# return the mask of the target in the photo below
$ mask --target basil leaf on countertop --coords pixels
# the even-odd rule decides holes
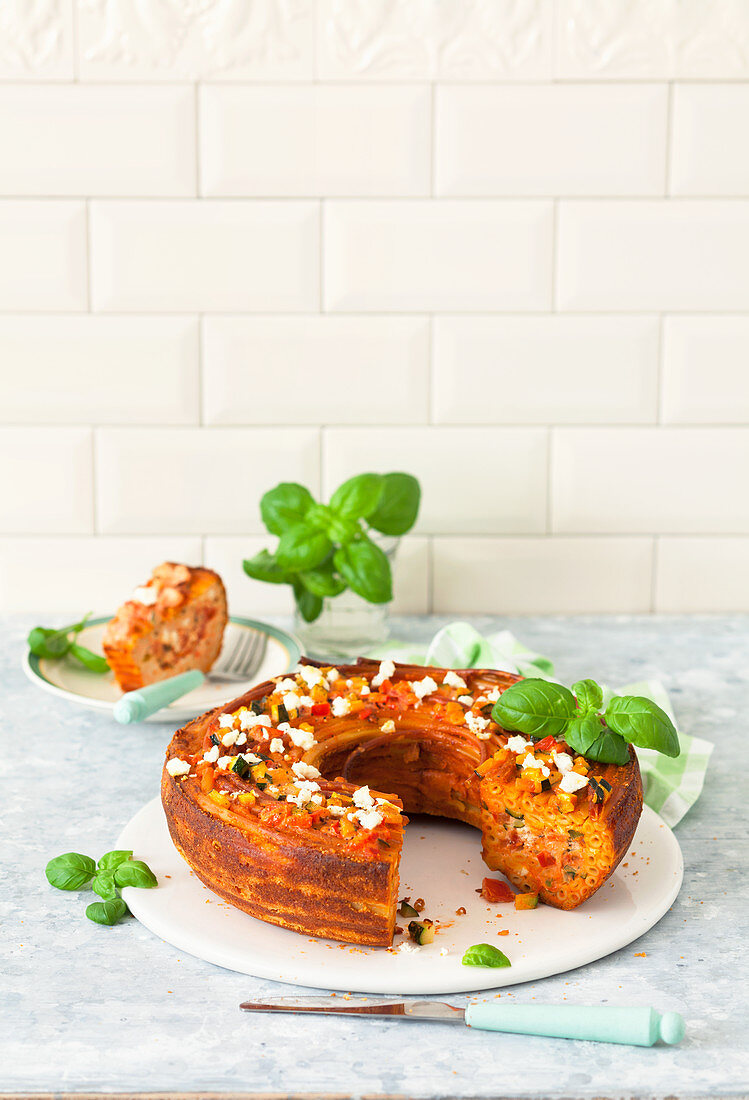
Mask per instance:
[[[382,475],[373,473],[364,473],[355,476],[342,483],[332,496],[330,500],[330,508],[340,516],[355,519],[366,518],[376,510],[382,497],[386,479]]]
[[[96,863],[89,857],[78,853],[70,852],[54,858],[48,862],[45,871],[48,882],[53,886],[62,890],[79,890],[87,887],[96,872]]]
[[[505,954],[493,945],[485,943],[470,946],[465,952],[462,959],[462,965],[499,968],[500,967],[511,967],[510,961]]]
[[[118,865],[114,870],[114,881],[118,887],[154,888],[158,885],[157,878],[145,862],[138,860],[130,860]]]
[[[97,873],[93,880],[91,887],[94,893],[106,900],[110,900],[118,896],[114,878],[114,870],[105,870]]]
[[[270,532],[280,536],[289,527],[303,522],[308,511],[315,503],[310,491],[298,483],[281,483],[264,494],[260,503],[261,516],[265,525]]]
[[[360,540],[353,541],[339,548],[334,554],[334,563],[337,570],[353,591],[367,601],[376,604],[389,602],[392,598],[392,582],[390,565],[384,552],[364,535]]]
[[[605,721],[609,728],[629,742],[637,746],[652,749],[671,757],[678,757],[680,748],[677,731],[668,715],[653,701],[644,697],[630,696],[615,696],[609,701],[605,714]]]
[[[416,478],[406,473],[396,472],[383,475],[383,484],[381,497],[378,506],[367,518],[369,525],[384,534],[392,536],[399,536],[406,533],[415,523],[419,510],[421,495],[420,484]]]
[[[127,904],[119,896],[99,902],[91,903],[85,910],[87,918],[97,923],[110,926],[119,922],[128,912]]]
[[[122,863],[132,859],[133,854],[133,850],[113,850],[106,853],[98,860],[97,867],[99,871],[106,870],[112,870]]]
[[[584,679],[573,684],[571,690],[576,698],[578,711],[583,714],[590,713],[598,713],[601,708],[603,700],[603,693],[599,684],[595,681],[591,679]]]
[[[531,678],[515,683],[502,693],[492,709],[492,718],[505,730],[520,732],[528,736],[540,739],[548,735],[558,736],[563,734],[569,722],[576,714],[574,695],[566,687],[541,679]]]

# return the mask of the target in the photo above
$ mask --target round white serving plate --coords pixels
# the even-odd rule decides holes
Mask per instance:
[[[684,870],[680,848],[670,829],[646,806],[631,848],[613,876],[590,901],[575,911],[565,912],[541,905],[534,911],[516,911],[512,905],[487,904],[476,892],[488,871],[481,858],[479,832],[458,822],[418,816],[406,827],[399,895],[426,899],[424,914],[441,923],[434,942],[412,953],[351,945],[304,936],[257,920],[226,903],[201,883],[173,847],[159,799],[144,806],[119,836],[116,848],[131,849],[153,869],[159,880],[158,889],[125,889],[122,893],[133,915],[155,934],[182,951],[233,971],[296,985],[345,991],[387,994],[426,994],[470,992],[515,984],[565,972],[608,955],[641,936],[666,913],[679,891]],[[498,946],[511,960],[511,968],[491,969],[462,966],[461,959],[466,948],[482,941]],[[460,906],[467,914],[455,915]],[[398,934],[396,946],[405,940]]]
[[[146,721],[175,723],[201,714],[226,700],[235,698],[268,678],[283,674],[296,665],[302,652],[300,643],[295,637],[273,626],[257,621],[232,616],[224,633],[224,646],[232,647],[240,633],[261,633],[268,638],[262,663],[250,680],[240,681],[207,678],[203,684],[150,717]],[[23,663],[24,671],[38,687],[83,706],[111,713],[122,694],[111,672],[104,675],[91,672],[70,657],[55,661],[39,658],[27,650]],[[102,655],[102,637],[111,616],[91,620],[78,636],[78,643]]]

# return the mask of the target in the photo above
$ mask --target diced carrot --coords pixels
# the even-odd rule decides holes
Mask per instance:
[[[203,770],[201,777],[201,791],[205,793],[210,793],[214,787],[214,770],[210,767]]]
[[[515,898],[515,894],[505,882],[490,878],[483,878],[481,896],[488,901],[498,903],[511,903]]]
[[[516,910],[529,910],[537,908],[538,896],[536,893],[520,893],[515,896],[514,902]]]

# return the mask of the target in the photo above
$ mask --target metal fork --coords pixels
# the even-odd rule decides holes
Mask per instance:
[[[250,679],[262,664],[267,647],[268,635],[258,631],[242,630],[238,635],[229,649],[224,646],[217,662],[207,678],[235,681]]]

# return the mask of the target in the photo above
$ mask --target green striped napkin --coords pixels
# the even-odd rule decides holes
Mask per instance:
[[[527,677],[553,678],[554,664],[546,657],[531,651],[506,630],[484,637],[468,623],[455,622],[439,630],[426,650],[393,641],[377,649],[377,656],[396,656],[402,661],[454,668],[486,667],[507,671]],[[714,745],[710,742],[678,732],[681,752],[678,758],[669,758],[648,749],[637,748],[645,791],[645,801],[671,828],[681,820],[701,794],[709,759]],[[651,698],[676,722],[667,692],[659,681],[650,680],[621,686],[615,689],[604,687],[605,702],[614,694],[640,695]]]

